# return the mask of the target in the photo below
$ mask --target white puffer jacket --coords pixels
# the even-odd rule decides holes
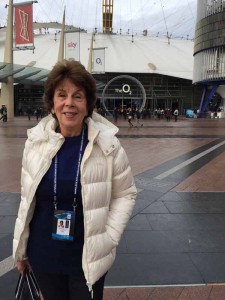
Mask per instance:
[[[87,283],[91,286],[104,274],[109,270],[115,260],[116,248],[126,225],[131,215],[136,196],[136,190],[130,166],[125,152],[115,135],[118,130],[118,128],[95,112],[92,117],[87,119],[88,131],[88,138],[89,142],[84,153],[81,164],[81,173],[82,196],[84,215],[84,226],[85,232],[82,263],[83,269]],[[35,205],[35,196],[36,190],[42,178],[50,166],[53,158],[64,142],[64,138],[60,133],[56,133],[55,130],[58,122],[50,115],[40,121],[38,125],[28,131],[28,138],[25,145],[22,164],[21,185],[21,201],[15,227],[13,245],[13,255],[15,261],[24,259],[26,256],[26,250],[29,233],[29,224],[33,216]]]

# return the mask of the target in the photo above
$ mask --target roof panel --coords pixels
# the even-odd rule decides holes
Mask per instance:
[[[14,75],[14,77],[15,81],[19,81],[34,75],[36,75],[36,74],[41,72],[41,69],[32,67],[25,67],[25,69]]]
[[[13,64],[8,64],[10,63],[6,64],[4,68],[0,69],[0,81],[7,81],[7,79],[8,77],[13,75],[21,71],[26,67],[24,66]]]

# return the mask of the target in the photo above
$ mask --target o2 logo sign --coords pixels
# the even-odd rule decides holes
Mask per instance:
[[[122,89],[115,89],[115,92],[118,93],[123,93],[127,94],[132,95],[132,92],[129,84],[123,84]]]
[[[121,80],[121,79],[125,81],[125,80],[129,80],[133,82],[139,87],[141,94],[141,95],[139,98],[140,101],[141,99],[140,105],[140,109],[138,110],[142,111],[145,106],[146,102],[146,94],[145,89],[141,82],[137,79],[134,77],[127,75],[120,75],[111,79],[105,86],[102,93],[102,103],[104,108],[110,116],[112,116],[111,112],[108,109],[106,105],[106,102],[108,106],[108,102],[109,100],[107,96],[107,91],[111,84],[115,81]],[[122,84],[122,89],[115,89],[115,93],[121,93],[132,94],[132,92],[129,84]]]
[[[122,91],[125,93],[127,93],[131,95],[132,93],[131,88],[130,90],[130,85],[126,84],[125,83],[122,87]]]
[[[102,65],[102,61],[101,58],[96,58],[96,62],[98,65]]]

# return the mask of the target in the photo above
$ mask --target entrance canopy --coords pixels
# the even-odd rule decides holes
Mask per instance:
[[[0,62],[0,82],[7,82],[7,78],[10,76],[14,76],[14,83],[21,84],[26,84],[43,86],[45,81],[47,78],[50,71],[45,69],[35,67],[19,65],[17,64],[13,64]],[[97,88],[102,88],[106,85],[105,84],[101,82],[96,82]]]
[[[7,82],[7,78],[10,76],[14,76],[14,83],[24,84],[39,85],[44,85],[44,81],[46,80],[49,73],[49,70],[44,69],[40,68],[21,65],[0,62],[0,82]]]

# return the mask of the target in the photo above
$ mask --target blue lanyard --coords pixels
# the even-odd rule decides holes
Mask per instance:
[[[77,203],[77,192],[79,175],[81,162],[83,150],[84,140],[84,128],[83,126],[80,148],[78,157],[78,161],[76,173],[74,184],[74,198],[72,206],[74,211],[76,210]],[[54,205],[56,211],[57,209],[57,178],[58,164],[58,160],[57,153],[54,160],[55,161],[54,170]]]

